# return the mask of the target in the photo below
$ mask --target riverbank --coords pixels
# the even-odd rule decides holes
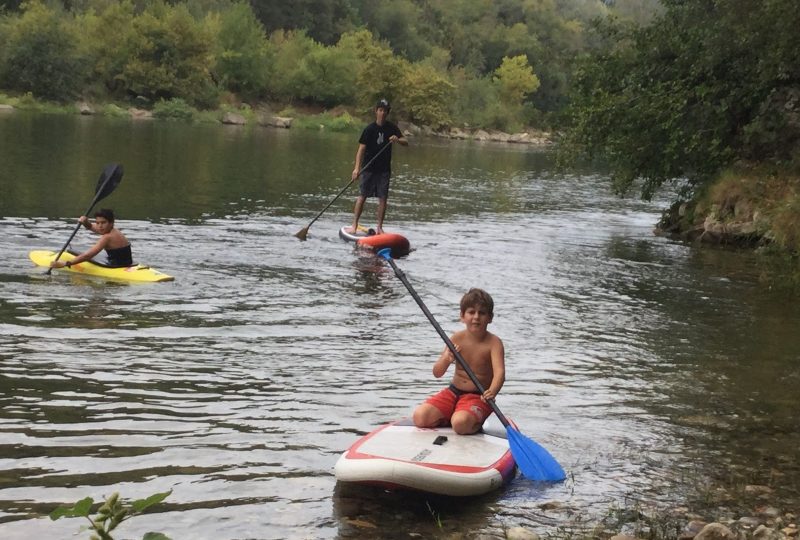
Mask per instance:
[[[755,249],[765,256],[771,273],[778,273],[789,279],[793,287],[800,288],[800,175],[792,171],[761,168],[740,167],[726,171],[705,190],[696,194],[693,198],[676,202],[664,212],[656,228],[656,234],[667,235],[691,242],[715,245]]]
[[[737,516],[725,515],[709,521],[688,513],[685,508],[676,508],[672,513],[653,515],[638,507],[611,510],[607,517],[592,527],[580,522],[564,523],[563,532],[555,537],[564,539],[641,540],[793,540],[799,538],[796,512],[782,512],[771,506],[763,506],[753,515]],[[523,527],[508,527],[499,537],[508,540],[539,540],[553,536],[539,534],[533,530]],[[455,532],[449,537],[482,540],[498,537],[483,534],[470,536]]]
[[[16,110],[22,110],[56,114],[73,114],[89,116],[105,116],[138,120],[176,120],[283,129],[309,129],[339,132],[357,132],[373,119],[341,107],[328,110],[319,108],[300,108],[263,103],[254,108],[245,104],[224,106],[218,110],[200,111],[180,99],[159,102],[151,108],[119,105],[114,103],[93,103],[85,101],[62,105],[39,101],[28,94],[21,97],[10,97],[0,93],[0,113],[12,113]],[[429,126],[419,126],[410,122],[394,119],[407,137],[426,136],[460,140],[473,140],[479,142],[496,142],[548,147],[553,144],[552,134],[546,131],[531,128],[515,133],[508,133],[498,130],[455,126],[436,129]]]

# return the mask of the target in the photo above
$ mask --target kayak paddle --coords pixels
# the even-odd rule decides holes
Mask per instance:
[[[355,178],[352,178],[341,190],[317,215],[308,225],[295,234],[296,237],[303,241],[307,240],[307,234],[310,227],[350,186],[363,172],[383,151],[391,145],[391,143],[387,143],[361,168]]]
[[[524,475],[532,480],[556,482],[566,479],[565,472],[552,455],[540,445],[527,437],[517,430],[503,414],[493,399],[487,401],[501,422],[505,426],[508,440],[512,454],[519,468]],[[483,394],[485,390],[475,374],[438,323],[392,258],[390,248],[384,248],[377,253],[389,262],[396,275],[400,279],[428,319],[434,327],[462,368],[467,374],[479,392]]]
[[[121,181],[123,174],[123,168],[121,164],[112,164],[105,165],[105,167],[100,176],[96,186],[95,195],[90,205],[84,213],[87,217],[97,202],[111,194]],[[59,252],[53,261],[58,260],[67,248],[82,224],[78,223],[71,235]],[[47,270],[46,274],[50,275],[52,271],[52,267]]]

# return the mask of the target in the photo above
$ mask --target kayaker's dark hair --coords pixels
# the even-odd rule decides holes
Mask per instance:
[[[108,221],[113,224],[115,222],[115,218],[113,210],[105,208],[95,211],[95,218],[102,217]]]
[[[471,288],[462,298],[460,304],[461,313],[464,314],[467,309],[471,307],[477,307],[485,309],[490,314],[488,315],[493,316],[493,309],[494,303],[492,297],[484,290],[477,288]]]

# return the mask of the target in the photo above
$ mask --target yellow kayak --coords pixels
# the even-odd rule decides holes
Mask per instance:
[[[57,269],[69,272],[80,274],[133,282],[156,282],[171,281],[175,278],[147,266],[139,264],[127,267],[111,267],[92,261],[85,261],[78,264]],[[29,258],[38,266],[49,267],[51,262],[55,260],[57,252],[45,250],[38,250],[29,252]],[[63,261],[70,261],[76,256],[66,250],[58,260]]]

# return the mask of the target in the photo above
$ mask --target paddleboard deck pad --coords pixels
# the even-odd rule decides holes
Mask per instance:
[[[410,251],[410,244],[407,238],[397,233],[385,233],[377,234],[374,229],[369,229],[361,226],[353,233],[350,226],[344,226],[339,231],[339,235],[343,240],[354,243],[359,247],[365,248],[376,252],[385,248],[390,248],[392,257],[401,257],[407,255]]]
[[[86,261],[67,267],[56,269],[73,273],[132,282],[156,282],[171,281],[175,278],[163,273],[148,266],[137,264],[126,267],[112,267],[93,261]],[[50,267],[50,263],[55,260],[57,252],[42,250],[38,250],[29,252],[29,257],[37,266]],[[74,259],[77,254],[69,251],[65,251],[58,260],[67,261]]]
[[[504,429],[489,429],[472,435],[458,435],[449,426],[431,429],[417,428],[409,418],[382,426],[358,440],[340,456],[335,466],[335,475],[338,481],[375,485],[396,489],[408,489],[449,496],[476,496],[497,489],[513,477],[516,466]]]

